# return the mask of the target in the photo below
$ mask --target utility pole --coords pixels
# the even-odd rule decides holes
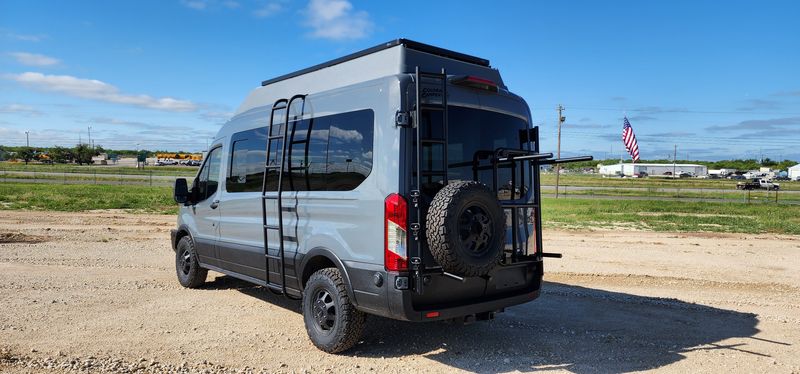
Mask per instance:
[[[91,138],[91,128],[93,127],[89,126],[88,127],[88,140],[89,138],[88,142],[90,146],[91,145],[93,144]]]
[[[675,178],[676,178],[676,174],[675,176],[676,170],[676,160],[677,150],[677,146],[675,143],[674,147],[673,162],[673,170],[672,177]]]
[[[558,129],[557,152],[557,159],[561,158],[560,154],[561,132],[561,127],[566,118],[562,116],[562,111],[565,109],[560,103],[557,108],[558,114]],[[556,198],[560,197],[559,196],[559,189],[560,169],[560,164],[556,164]]]
[[[25,131],[26,137],[26,147],[30,147],[29,138],[29,131]]]

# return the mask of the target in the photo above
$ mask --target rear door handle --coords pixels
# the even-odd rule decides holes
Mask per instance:
[[[219,200],[215,200],[210,204],[210,208],[212,209],[216,209],[219,205],[220,200],[219,202]]]

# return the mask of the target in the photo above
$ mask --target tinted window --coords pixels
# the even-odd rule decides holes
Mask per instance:
[[[260,192],[262,187],[266,148],[266,128],[260,128],[238,133],[233,138],[231,156],[231,163],[230,172],[226,182],[226,190],[229,192]]]
[[[506,148],[523,149],[527,148],[526,141],[522,135],[526,134],[527,128],[527,122],[517,117],[495,112],[462,107],[450,106],[448,112],[448,162],[451,166],[448,170],[448,180],[474,180],[472,165],[456,167],[451,165],[466,162],[471,162],[474,156],[482,151],[492,152],[498,148]],[[499,189],[511,181],[511,172],[510,165],[506,164],[498,172]],[[492,170],[480,170],[477,180],[492,186]],[[517,175],[515,180],[519,183],[521,175]],[[489,163],[484,159],[480,164],[485,165]],[[516,168],[519,174],[521,168]]]
[[[318,191],[327,189],[328,149],[330,121],[328,117],[320,117],[296,122],[293,129],[292,141],[287,160],[292,169],[289,180],[289,189],[300,191],[311,190]]]
[[[293,122],[290,126],[289,142],[287,152],[283,187],[285,191],[335,191],[352,190],[362,183],[371,172],[374,130],[374,114],[371,109],[320,117]],[[227,186],[228,192],[260,191],[266,157],[266,128],[237,133],[233,136],[232,161]],[[267,180],[267,191],[276,190],[278,176],[277,171],[270,171]],[[280,157],[281,140],[276,140],[271,147],[276,150],[270,158],[274,160]]]
[[[372,170],[373,148],[374,116],[371,110],[360,111],[341,114],[328,117],[330,121],[329,136],[327,181],[327,189],[335,191],[352,190],[362,183]]]
[[[206,158],[206,160],[197,178],[195,186],[197,188],[196,197],[198,202],[205,200],[215,194],[218,188],[221,163],[221,147],[217,147],[209,152]]]
[[[488,157],[499,148],[528,149],[527,122],[520,118],[496,112],[456,106],[448,106],[448,119],[447,176],[449,181],[464,180],[477,180],[491,187],[493,183],[492,170],[484,167],[489,165]],[[444,154],[443,145],[435,142],[444,137],[442,111],[422,111],[421,115],[421,138],[435,141],[423,143],[420,148],[422,177],[421,191],[428,196],[434,196],[443,186]],[[500,164],[498,172],[498,196],[504,199],[511,198],[512,164]],[[520,188],[524,173],[522,167],[515,167],[514,183],[516,192],[527,192],[526,188]],[[473,161],[476,157],[484,170],[473,170]],[[412,155],[413,162],[416,162],[416,155]]]

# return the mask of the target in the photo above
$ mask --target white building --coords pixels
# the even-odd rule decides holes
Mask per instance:
[[[706,166],[694,164],[646,164],[620,163],[622,164],[604,165],[599,165],[599,174],[606,176],[631,176],[645,173],[652,176],[665,175],[672,175],[673,171],[677,175],[684,173],[688,173],[694,176],[703,176],[708,175],[708,170]]]
[[[800,180],[800,164],[798,164],[789,168],[788,169],[788,177],[792,180]]]

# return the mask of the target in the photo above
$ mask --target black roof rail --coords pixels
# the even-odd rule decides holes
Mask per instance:
[[[263,81],[261,85],[264,86],[319,70],[355,59],[393,47],[403,45],[410,49],[477,65],[490,67],[490,61],[485,59],[418,42],[406,39],[400,38],[332,60],[300,70]]]

